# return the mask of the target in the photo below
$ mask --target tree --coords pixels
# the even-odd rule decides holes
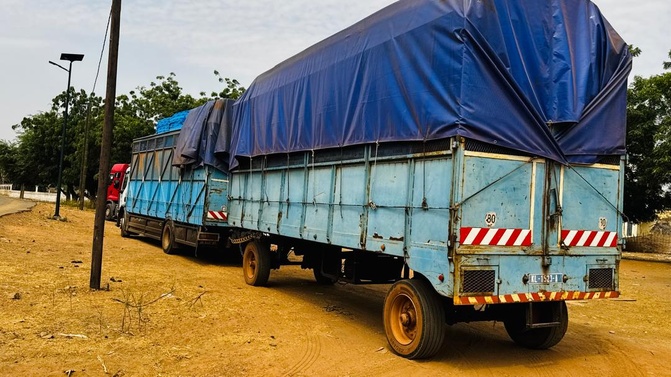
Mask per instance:
[[[174,73],[164,76],[159,76],[146,87],[141,86],[127,94],[116,97],[114,136],[111,159],[116,162],[127,162],[131,155],[131,145],[133,139],[154,133],[156,121],[173,115],[178,112],[195,108],[210,100],[218,98],[238,98],[245,90],[236,79],[222,78],[218,71],[213,71],[219,82],[226,85],[221,92],[213,92],[208,98],[203,91],[198,98],[184,93]],[[51,110],[26,117],[12,128],[18,132],[18,140],[16,144],[0,143],[0,178],[9,179],[13,183],[29,185],[56,185],[63,123],[62,111],[65,105],[66,91],[53,98]],[[83,161],[84,141],[88,122],[88,145],[89,149],[86,173],[85,189],[89,192],[96,192],[103,116],[104,102],[102,98],[71,87],[68,106],[69,110],[64,153],[63,177],[62,181],[68,195],[76,193]]]
[[[18,178],[20,173],[17,170],[17,160],[16,162],[17,149],[16,144],[8,142],[4,140],[0,140],[0,184],[11,183],[20,183]]]
[[[52,107],[49,111],[26,117],[21,122],[12,128],[18,132],[18,143],[16,153],[16,163],[24,174],[29,173],[28,177],[21,175],[14,178],[20,184],[39,184],[55,186],[57,181],[63,122],[62,113],[67,95],[65,91],[52,99]],[[67,187],[66,194],[71,195],[78,182],[79,172],[81,161],[79,145],[83,142],[83,135],[88,101],[95,101],[100,102],[101,98],[89,97],[84,90],[78,91],[70,87],[68,121],[65,133],[66,137],[64,150],[63,173],[62,183]]]
[[[237,99],[244,93],[246,89],[239,84],[238,80],[227,78],[223,78],[217,70],[214,70],[214,74],[217,78],[220,83],[225,83],[226,87],[220,92],[212,92],[210,97],[214,99],[220,98],[225,99]],[[201,92],[201,96],[204,96],[204,92]]]
[[[625,182],[625,212],[633,222],[648,221],[654,219],[658,212],[671,208],[671,194],[670,190],[671,180],[671,71],[646,78],[636,76],[628,91],[627,126],[627,138],[628,160]],[[663,66],[666,70],[671,68],[671,62],[664,62]],[[671,50],[668,56],[671,60]]]

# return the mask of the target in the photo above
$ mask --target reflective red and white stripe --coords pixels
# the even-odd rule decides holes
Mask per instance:
[[[227,221],[227,214],[226,212],[218,211],[208,211],[207,218],[210,220]]]
[[[460,230],[460,241],[462,245],[484,245],[507,246],[530,246],[532,243],[531,231],[528,229],[504,229],[482,228],[476,228],[462,227]]]
[[[568,291],[564,292],[549,292],[527,293],[492,296],[455,297],[454,302],[458,305],[477,305],[507,303],[518,303],[544,301],[554,301],[577,300],[598,299],[615,298],[619,297],[620,293],[616,291],[600,292],[591,292]]]
[[[575,230],[562,230],[562,241],[563,245],[568,246],[604,247],[617,247],[617,232],[599,231]]]

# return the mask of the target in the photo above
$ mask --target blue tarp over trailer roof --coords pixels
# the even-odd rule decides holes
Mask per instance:
[[[404,0],[393,4],[291,58],[258,77],[234,106],[230,167],[237,165],[235,156],[254,156],[368,143],[411,140],[420,141],[462,136],[566,163],[594,163],[604,156],[625,154],[626,79],[631,68],[631,58],[627,46],[592,2],[584,0]]]

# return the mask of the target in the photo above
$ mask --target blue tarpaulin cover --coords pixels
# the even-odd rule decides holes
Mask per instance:
[[[603,17],[595,4],[585,0],[404,0],[393,4],[287,60],[257,78],[235,104],[231,150],[231,167],[237,165],[236,156],[255,156],[377,142],[435,140],[458,135],[566,163],[594,163],[604,156],[625,154],[626,79],[631,68],[631,57],[626,44]]]
[[[220,99],[211,101],[191,110],[184,121],[176,143],[172,166],[185,166],[190,165],[199,166],[208,165],[216,168],[224,172],[228,172],[228,148],[230,144],[230,135],[233,101],[228,99]]]
[[[173,114],[172,116],[159,120],[156,125],[156,133],[158,134],[180,129],[182,126],[190,110],[186,110]]]

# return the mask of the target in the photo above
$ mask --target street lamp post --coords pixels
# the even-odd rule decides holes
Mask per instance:
[[[69,61],[69,67],[68,69],[50,60],[49,63],[58,67],[68,72],[68,83],[66,92],[66,96],[64,116],[64,120],[62,128],[62,134],[60,151],[59,166],[57,184],[57,191],[54,219],[60,219],[60,198],[64,153],[66,129],[68,117],[69,96],[69,92],[71,81],[71,75],[72,63],[75,61],[82,61],[84,56],[83,54],[62,53],[60,59],[61,60]]]

